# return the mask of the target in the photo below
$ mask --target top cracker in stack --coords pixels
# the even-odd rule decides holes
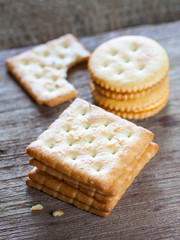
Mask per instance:
[[[54,106],[70,99],[76,97],[77,93],[73,85],[72,85],[66,80],[67,76],[67,72],[69,68],[78,63],[88,59],[90,54],[74,36],[70,34],[68,34],[58,38],[60,39],[53,40],[11,58],[7,59],[6,64],[8,69],[22,86],[37,103],[41,104],[45,104],[49,106]]]
[[[169,91],[169,77],[168,79],[169,64],[168,57],[165,51],[158,43],[151,39],[140,36],[124,36],[122,37],[115,38],[100,45],[92,54],[89,60],[88,68],[92,79],[90,86],[93,97],[98,105],[122,117],[130,119],[140,119],[152,116],[160,111],[167,103]]]
[[[33,142],[25,149],[31,158],[30,164],[36,166],[30,173],[26,181],[28,185],[34,187],[83,209],[102,216],[107,217],[126,190],[144,166],[156,153],[158,149],[158,144],[152,143],[153,133],[147,130],[104,110],[85,101],[80,99],[76,99],[59,117],[56,121]]]

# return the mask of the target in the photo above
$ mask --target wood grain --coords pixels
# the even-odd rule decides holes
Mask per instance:
[[[72,0],[55,0],[51,1],[47,0],[41,0],[37,1],[31,0],[26,1],[22,0],[15,1],[13,0],[0,0],[0,49],[28,46],[34,44],[45,42],[48,40],[56,38],[66,33],[71,32],[78,36],[90,35],[102,32],[116,30],[122,28],[144,24],[151,24],[174,21],[180,19],[180,0],[156,0],[152,1],[146,0],[110,0]]]
[[[150,161],[131,186],[117,205],[109,217],[105,219],[83,211],[34,189],[27,187],[24,182],[27,174],[31,168],[28,164],[28,157],[25,153],[25,147],[41,133],[68,106],[70,102],[65,103],[53,108],[37,105],[16,82],[7,72],[4,63],[7,58],[27,49],[27,48],[4,50],[0,52],[0,169],[0,239],[39,239],[55,239],[124,239],[142,240],[153,239],[180,239],[180,146],[180,86],[179,82],[180,70],[180,53],[179,49],[180,43],[180,21],[168,24],[164,24],[157,26],[147,26],[131,28],[88,37],[81,38],[80,41],[91,51],[101,43],[109,39],[120,35],[131,34],[137,34],[151,37],[159,41],[167,51],[169,55],[171,64],[170,77],[171,85],[169,102],[166,108],[157,115],[146,120],[136,121],[134,122],[151,130],[155,133],[155,140],[160,146],[160,150],[156,157]],[[86,63],[73,67],[69,73],[69,81],[74,84],[79,93],[79,96],[93,103],[89,88],[89,83],[90,79],[87,69]],[[37,204],[42,204],[45,208],[39,212],[30,212],[30,208]],[[51,212],[58,209],[63,210],[65,215],[56,218],[51,215]]]

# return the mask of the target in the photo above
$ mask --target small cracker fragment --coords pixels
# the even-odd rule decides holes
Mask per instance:
[[[54,217],[61,216],[65,213],[61,210],[56,210],[52,212],[52,214]]]
[[[20,84],[28,93],[38,104],[45,104],[49,106],[54,106],[58,104],[66,101],[73,98],[77,96],[77,92],[74,87],[74,86],[67,81],[67,72],[69,68],[78,63],[88,59],[90,54],[74,36],[70,34],[67,34],[57,39],[50,41],[44,44],[38,46],[28,51],[22,53],[16,56],[10,58],[6,60],[6,65],[8,69]]]
[[[39,211],[43,209],[43,206],[40,204],[36,204],[38,205],[32,206],[30,210],[33,211]]]

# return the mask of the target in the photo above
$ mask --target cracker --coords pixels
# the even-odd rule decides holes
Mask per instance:
[[[51,176],[48,174],[36,168],[34,168],[29,172],[28,176],[31,180],[40,184],[48,188],[54,190],[52,191],[58,192],[68,197],[75,199],[95,208],[102,210],[108,211],[109,209],[107,204],[102,203],[98,201],[94,198],[90,197],[77,189],[72,187],[72,186]]]
[[[43,206],[40,204],[36,204],[38,205],[32,206],[30,210],[33,211],[39,211],[43,209]]]
[[[107,109],[123,112],[132,112],[134,111],[139,112],[155,103],[159,106],[159,101],[165,97],[168,94],[169,90],[169,77],[165,78],[161,85],[160,83],[157,88],[152,91],[148,94],[144,96],[142,96],[136,99],[118,100],[110,98],[108,98],[100,94],[99,93],[95,88],[94,84],[91,82],[90,86],[91,92],[96,103],[100,106],[104,108],[109,108]]]
[[[77,189],[81,192],[84,193],[89,196],[94,198],[99,201],[105,203],[112,201],[112,197],[109,197],[99,193],[95,190],[93,190],[81,187],[81,183],[76,184],[78,185],[73,185],[72,182],[69,183],[62,178],[62,174],[59,172],[43,165],[36,160],[32,159],[31,161],[30,159],[30,164],[35,165],[33,166],[39,167],[40,165],[40,169],[46,173],[47,173],[56,178],[59,180],[63,181],[72,187]],[[127,177],[129,177],[131,171],[135,168],[137,161],[139,161],[140,157],[142,159],[149,157],[150,154],[151,158],[155,152],[156,148],[154,143],[151,143],[145,151],[142,156],[138,156],[137,160],[133,161],[125,170],[124,168],[123,174],[116,180],[120,182],[119,184],[118,182],[119,188],[119,189],[124,187],[125,184],[124,180],[125,181]],[[32,179],[33,180],[37,181],[38,180]]]
[[[166,105],[168,101],[169,92],[167,92],[165,96],[157,102],[153,104],[138,112],[139,111],[125,112],[117,111],[106,108],[105,109],[110,112],[111,112],[116,115],[126,119],[142,119],[151,117],[160,112]]]
[[[63,36],[58,39],[50,41],[44,44],[38,46],[30,50],[8,59],[7,58],[6,65],[8,69],[21,85],[37,103],[41,104],[45,104],[49,106],[54,106],[77,96],[77,92],[71,83],[67,82],[67,72],[70,67],[76,64],[89,58],[90,54],[80,43],[73,35],[69,34]]]
[[[37,159],[32,158],[29,160],[29,164],[33,166],[35,166],[41,170],[48,173],[49,174],[59,179],[60,180],[62,180],[69,184],[75,186],[73,187],[78,188],[80,186],[86,189],[91,190],[91,192],[93,192],[97,189],[93,188],[90,188],[89,185],[82,183],[66,175],[61,172],[57,171],[54,169],[37,160]]]
[[[65,178],[62,178],[62,173],[61,173],[50,167],[48,167],[39,161],[35,159],[30,159],[30,161],[29,163],[33,166],[37,167],[38,168],[42,171],[43,171],[56,178],[63,181],[69,185],[75,188],[80,190],[82,192],[91,197],[93,197],[97,199],[97,200],[101,202],[106,203],[112,200],[112,197],[107,196],[102,193],[98,192],[95,188],[92,188],[89,186],[70,178],[67,181],[67,177],[69,177],[65,175]]]
[[[159,44],[153,40],[146,37],[138,36],[124,36],[122,37],[115,38],[104,43],[95,49],[91,56],[89,60],[88,67],[92,80],[102,87],[106,89],[110,89],[111,91],[122,92],[127,92],[129,93],[143,90],[151,87],[159,82],[167,73],[169,69],[169,62],[167,54],[163,48]]]
[[[147,89],[145,89],[141,91],[134,92],[128,93],[124,93],[108,90],[104,88],[103,88],[99,85],[94,82],[93,83],[95,87],[95,88],[100,94],[101,95],[105,96],[105,97],[114,99],[119,100],[138,99],[137,98],[143,97],[151,93],[158,87],[160,86],[158,85],[163,85],[164,83],[164,78],[161,81],[151,87]],[[166,76],[164,77],[166,78],[168,77]],[[91,82],[90,85],[92,85]]]
[[[76,99],[59,117],[48,129],[39,136],[37,140],[33,142],[26,148],[26,152],[32,157],[61,172],[78,181],[85,183],[109,196],[115,196],[118,191],[118,187],[116,180],[120,175],[125,167],[137,157],[143,153],[152,140],[154,135],[153,133],[126,120],[120,118],[108,112],[81,99]]]
[[[109,217],[107,216],[111,213],[104,212],[89,206],[75,199],[70,198],[62,194],[56,192],[51,189],[48,188],[43,186],[38,183],[35,182],[28,178],[26,180],[26,184],[29,186],[42,191],[46,193],[63,201],[73,205],[79,208],[90,212],[101,216],[104,217]]]
[[[66,183],[74,187],[75,188],[82,189],[82,191],[86,191],[87,195],[92,196],[94,196],[94,192],[97,190],[95,188],[91,188],[89,185],[79,182],[64,174],[48,166],[47,166],[43,163],[37,160],[37,159],[32,158],[29,160],[29,164],[38,168],[44,172],[48,173],[50,175],[55,177],[59,180],[63,180]]]
[[[56,210],[52,212],[52,214],[54,217],[58,217],[63,215],[65,213],[61,210]]]
[[[86,208],[83,209],[91,212],[91,208],[105,212],[110,213],[116,204],[118,200],[119,200],[141,170],[148,161],[154,156],[158,149],[158,144],[151,143],[147,150],[145,152],[138,160],[134,165],[129,171],[129,173],[123,181],[119,179],[119,191],[116,196],[112,198],[112,201],[106,204],[102,204],[95,199],[87,196],[80,191],[57,179],[35,168],[29,173],[29,177],[26,181],[27,184],[45,192],[62,200],[72,204],[76,206],[75,202],[81,203],[86,205]],[[79,207],[82,208],[80,203]]]

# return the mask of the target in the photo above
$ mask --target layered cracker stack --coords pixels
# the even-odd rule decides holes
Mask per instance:
[[[74,86],[67,81],[67,73],[69,68],[78,63],[86,60],[89,58],[90,54],[75,37],[71,34],[67,34],[59,38],[38,46],[28,51],[22,53],[16,56],[7,59],[6,63],[7,67],[10,72],[34,100],[39,104],[45,104],[49,106],[54,106],[61,103],[73,98],[77,96],[77,92],[74,87]]]
[[[94,99],[97,104],[105,109],[114,113],[124,118],[133,119],[143,119],[152,116],[162,110],[168,101],[169,87],[169,77],[168,79],[169,64],[168,57],[165,51],[158,43],[151,39],[139,36],[123,36],[111,40],[100,45],[92,54],[89,61],[88,67],[92,80],[90,84],[91,91]]]
[[[77,98],[49,127],[49,128],[40,135],[37,139],[28,146],[26,150],[30,157],[30,164],[34,166],[28,175],[26,182],[29,186],[33,187],[60,199],[77,207],[104,217],[108,216],[114,207],[146,163],[155,155],[158,150],[158,145],[152,142],[153,138],[153,133],[147,130],[104,110],[85,101]]]

